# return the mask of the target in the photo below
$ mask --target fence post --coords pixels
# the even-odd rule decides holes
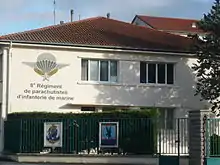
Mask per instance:
[[[22,153],[23,151],[23,145],[22,147],[23,143],[23,138],[22,140],[23,136],[23,130],[22,132],[23,126],[23,120],[21,120],[23,119],[19,120],[20,124],[20,128],[19,133],[20,131],[20,137],[19,148],[19,152]]]
[[[204,148],[205,144],[204,133],[203,128],[204,130],[203,119],[204,121],[204,116],[206,116],[208,117],[210,113],[209,110],[191,110],[193,111],[189,111],[189,121],[188,125],[189,135],[189,165],[204,165]]]
[[[177,121],[178,121],[177,125],[178,123],[178,129],[177,127],[178,131],[177,129],[177,134],[178,138],[177,136],[178,140],[177,143],[178,141],[178,164],[180,164],[180,121],[179,117]]]

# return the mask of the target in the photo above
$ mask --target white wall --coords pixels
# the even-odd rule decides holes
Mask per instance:
[[[144,26],[152,28],[150,26],[145,23],[145,22],[140,19],[141,18],[136,17],[132,24],[140,26]]]
[[[161,107],[176,107],[181,109],[203,108],[204,106],[194,94],[194,76],[192,73],[191,67],[195,59],[191,58],[187,58],[161,55],[161,56],[152,55],[122,54],[117,53],[113,54],[104,52],[82,52],[63,50],[41,49],[13,48],[12,53],[12,71],[10,88],[10,109],[8,113],[28,111],[49,111],[64,112],[78,110],[79,105],[111,105],[130,106]],[[84,82],[81,81],[81,58],[117,59],[120,59],[119,66],[119,82],[116,84],[104,84]],[[139,61],[144,61],[153,61],[174,62],[176,63],[175,76],[176,81],[175,85],[143,85],[139,83],[140,70],[139,65]],[[34,72],[33,68],[29,67],[21,62],[31,62],[35,63],[39,54],[48,52],[51,53],[56,57],[58,63],[68,64],[70,65],[61,69],[47,81],[41,81],[44,79]],[[31,92],[41,89],[36,87],[31,87],[31,83],[49,85],[58,85],[62,86],[62,90],[68,93],[62,96],[73,98],[75,99],[67,101],[53,100],[38,100],[18,99],[17,95],[24,95],[25,88]],[[48,98],[50,95],[41,94]],[[181,111],[184,116],[186,111]],[[71,104],[77,106],[66,106]],[[63,95],[55,95],[59,97]]]
[[[2,88],[3,74],[3,51],[0,47],[0,103],[2,103]]]

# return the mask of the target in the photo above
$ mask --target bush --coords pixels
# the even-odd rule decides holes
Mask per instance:
[[[78,118],[96,117],[101,118],[156,118],[158,115],[157,109],[147,109],[143,110],[133,110],[119,111],[121,110],[115,111],[110,111],[99,113],[101,112],[91,113],[58,113],[40,112],[31,112],[17,113],[13,113],[8,115],[8,120],[17,119],[62,119],[69,118],[67,119]]]

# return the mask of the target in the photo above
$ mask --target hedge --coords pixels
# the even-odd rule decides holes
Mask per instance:
[[[46,119],[51,118],[55,119],[76,118],[98,117],[103,118],[146,118],[157,118],[159,114],[157,109],[145,109],[143,110],[131,110],[119,111],[121,110],[113,111],[100,112],[88,113],[58,113],[40,112],[29,112],[17,113],[13,113],[8,115],[8,120],[17,119]]]

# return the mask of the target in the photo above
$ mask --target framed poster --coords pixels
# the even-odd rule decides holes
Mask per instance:
[[[45,122],[44,125],[44,147],[50,147],[54,148],[58,147],[62,147],[63,128],[62,123],[63,122]]]
[[[118,146],[118,141],[119,123],[117,122],[99,122],[99,147],[102,148],[117,148]]]

